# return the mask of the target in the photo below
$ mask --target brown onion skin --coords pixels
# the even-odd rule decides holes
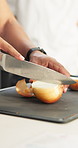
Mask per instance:
[[[71,84],[69,85],[69,89],[78,91],[78,84],[78,79],[76,80],[75,78],[75,80],[77,83],[73,84]]]

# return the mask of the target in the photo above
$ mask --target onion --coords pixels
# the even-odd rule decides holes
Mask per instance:
[[[77,77],[73,77],[71,78],[77,82],[77,83],[71,84],[69,85],[69,89],[74,90],[78,90],[78,79]]]
[[[34,96],[32,89],[32,87],[31,83],[27,84],[26,83],[25,79],[21,80],[19,80],[16,84],[16,89],[17,93],[25,97],[30,97]]]
[[[61,97],[63,93],[63,85],[53,84],[43,82],[39,81],[35,81],[37,82],[33,82],[32,85],[33,92],[36,97],[43,102],[48,103],[53,103],[59,100]]]
[[[16,89],[17,93],[21,95],[26,97],[30,97],[34,96],[38,99],[45,103],[53,103],[59,100],[61,97],[63,93],[63,87],[64,87],[63,85],[53,84],[43,82],[39,81],[35,81],[35,82],[33,81],[32,83],[26,84],[25,79],[18,81],[16,85]]]

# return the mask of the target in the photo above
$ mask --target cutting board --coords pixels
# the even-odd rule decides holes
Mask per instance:
[[[47,104],[43,103],[36,98],[37,97],[33,97],[27,98],[28,97],[23,97],[16,93],[15,87],[11,87],[9,88],[8,88],[0,90],[0,113],[5,114],[16,116],[27,118],[41,120],[51,122],[65,123],[73,120],[77,118],[78,118],[78,92],[76,91],[67,91],[67,93],[63,94],[63,95],[60,100],[53,104]]]

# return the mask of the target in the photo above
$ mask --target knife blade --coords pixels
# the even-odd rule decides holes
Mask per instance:
[[[51,69],[47,68],[43,66],[41,66],[37,64],[31,63],[33,62],[24,61],[20,61],[7,54],[1,53],[0,54],[0,68],[7,72],[9,72],[13,74],[19,75],[24,77],[34,79],[32,80],[37,80],[49,83],[63,84],[66,85],[77,83],[75,81],[62,74]]]

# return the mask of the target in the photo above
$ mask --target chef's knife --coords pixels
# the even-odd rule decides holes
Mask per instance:
[[[46,68],[43,66],[41,66],[37,64],[31,63],[33,62],[24,61],[20,61],[7,54],[1,53],[0,54],[0,67],[5,71],[18,75],[28,78],[30,78],[34,80],[37,80],[49,83],[53,83],[64,84],[72,84],[76,82],[70,78],[69,78],[64,75],[60,73],[55,71],[48,68]]]

